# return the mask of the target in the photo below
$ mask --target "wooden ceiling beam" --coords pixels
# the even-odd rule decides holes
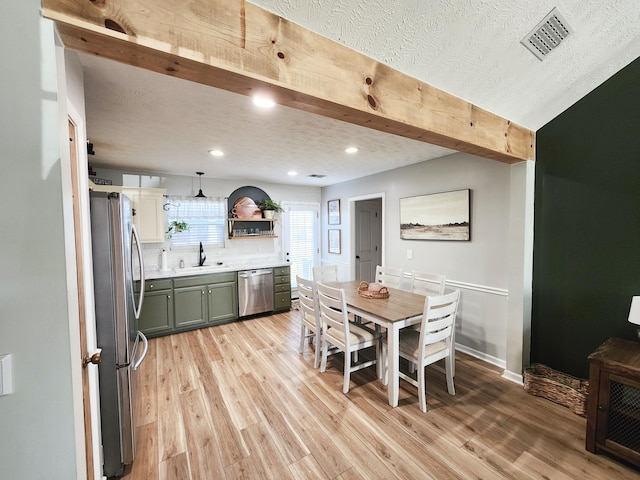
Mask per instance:
[[[187,2],[166,0],[42,0],[43,15],[55,22],[65,47],[248,96],[264,90],[280,104],[385,132],[508,163],[534,159],[534,132],[411,77],[267,11],[241,0],[198,0]]]

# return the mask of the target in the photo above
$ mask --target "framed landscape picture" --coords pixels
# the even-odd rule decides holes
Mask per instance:
[[[470,189],[456,191],[409,197],[400,199],[400,238],[407,240],[439,240],[470,241]]]

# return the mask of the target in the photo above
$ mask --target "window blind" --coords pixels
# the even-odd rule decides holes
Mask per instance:
[[[291,273],[291,283],[293,288],[297,288],[296,279],[296,274],[304,278],[312,279],[312,268],[315,264],[316,257],[318,249],[317,234],[317,209],[312,207],[299,207],[295,206],[288,209],[289,231],[289,249]]]
[[[204,245],[224,247],[226,229],[225,225],[226,215],[226,205],[223,197],[213,197],[201,198],[174,196],[169,196],[169,202],[171,206],[167,216],[169,224],[173,221],[185,221],[188,225],[188,230],[173,234],[170,240],[172,246],[187,246],[198,245],[201,241]]]

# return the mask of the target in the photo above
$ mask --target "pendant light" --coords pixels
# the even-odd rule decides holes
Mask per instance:
[[[200,182],[200,187],[199,191],[197,195],[194,196],[197,198],[205,198],[207,197],[203,194],[202,189],[201,179],[204,172],[197,172],[195,173],[199,176]]]

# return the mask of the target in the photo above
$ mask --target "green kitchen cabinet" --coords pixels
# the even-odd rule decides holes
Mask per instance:
[[[291,307],[291,295],[290,272],[290,266],[285,266],[283,267],[277,267],[273,268],[274,301],[274,311],[288,311]]]
[[[155,337],[204,327],[235,320],[238,316],[237,272],[223,272],[218,273],[161,279],[146,280],[145,285],[145,296],[139,322],[139,329],[149,337]],[[135,289],[139,293],[140,283],[136,282]]]
[[[176,329],[183,329],[198,326],[206,326],[236,319],[238,318],[237,281],[237,272],[226,272],[187,277],[174,278],[175,310],[175,321]]]
[[[202,276],[194,276],[192,277],[180,277],[174,279],[174,294],[175,298],[174,302],[175,310],[175,328],[179,330],[191,327],[202,326],[207,322],[207,288],[202,279]]]
[[[171,279],[160,279],[158,280],[147,280],[145,283],[145,295],[138,325],[139,330],[143,332],[147,337],[153,337],[165,334],[172,331],[174,327],[174,311],[172,281]],[[139,290],[139,282],[136,282],[136,294]]]
[[[208,324],[217,324],[236,319],[238,318],[238,309],[237,278],[235,272],[232,274],[218,274],[215,283],[210,283],[207,285],[208,293]]]

